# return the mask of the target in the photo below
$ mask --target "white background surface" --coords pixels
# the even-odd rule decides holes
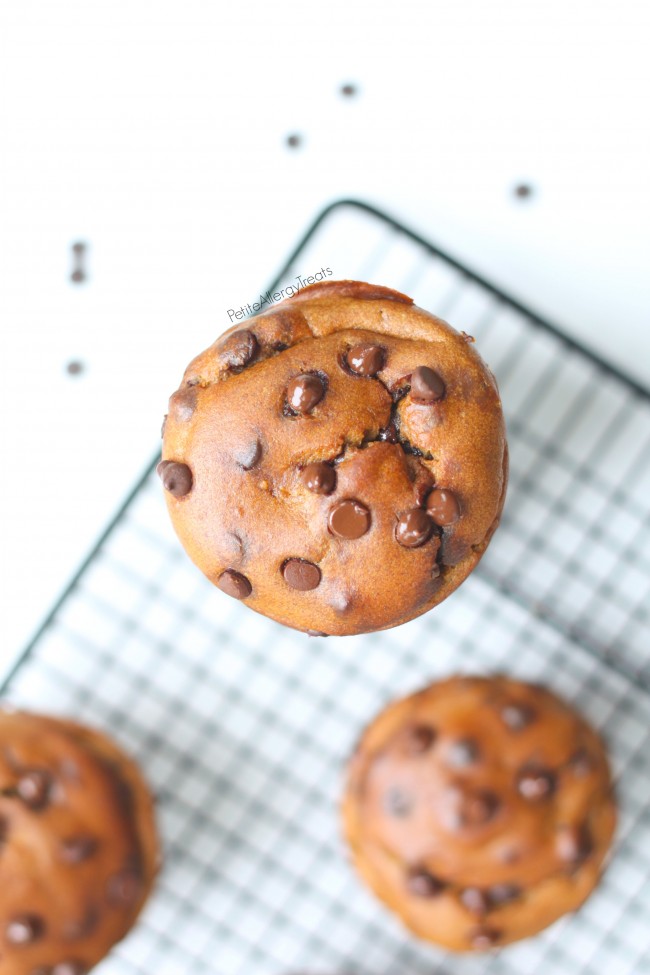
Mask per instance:
[[[251,300],[271,280],[307,224],[322,206],[340,196],[355,196],[385,208],[650,385],[650,290],[646,265],[650,250],[648,6],[641,2],[404,2],[383,8],[356,4],[170,2],[70,0],[5,0],[0,15],[0,299],[3,474],[1,493],[2,640],[0,660],[9,661],[37,625],[155,449],[166,402],[188,360],[230,323],[225,310]],[[73,241],[89,242],[89,281],[81,287],[69,283]],[[519,181],[532,184],[534,195],[522,201],[511,192]],[[358,85],[358,97],[346,100],[338,91],[344,82]],[[84,362],[83,374],[70,378],[65,368],[70,359]],[[290,150],[284,140],[300,132],[302,145]],[[346,274],[328,254],[335,278]]]

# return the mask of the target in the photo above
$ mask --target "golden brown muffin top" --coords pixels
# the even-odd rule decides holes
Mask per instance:
[[[335,634],[360,633],[394,626],[427,611],[460,584],[477,562],[499,520],[508,476],[503,416],[495,381],[469,339],[393,290],[356,282],[331,282],[310,286],[275,309],[228,331],[190,364],[179,389],[171,398],[164,429],[163,460],[159,468],[173,524],[190,557],[215,584],[259,612],[298,629]]]
[[[71,722],[23,712],[0,710],[0,975],[83,975],[131,928],[149,892],[158,864],[158,848],[151,797],[135,764],[104,735]]]
[[[497,946],[531,934],[578,906],[596,882],[613,833],[615,814],[607,756],[599,736],[570,706],[540,686],[503,678],[458,677],[439,682],[389,706],[368,727],[352,760],[344,806],[345,826],[357,867],[382,899],[386,900],[418,934],[459,951]]]

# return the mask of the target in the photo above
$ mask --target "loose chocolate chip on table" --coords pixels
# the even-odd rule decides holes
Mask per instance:
[[[415,868],[408,872],[406,879],[406,886],[408,891],[416,896],[424,898],[429,898],[437,896],[443,892],[445,888],[445,883],[425,869],[421,868]]]
[[[313,374],[300,374],[289,382],[286,392],[287,402],[290,408],[297,413],[304,414],[309,412],[318,404],[325,394],[325,386],[320,376]]]
[[[480,750],[476,741],[468,738],[455,741],[450,745],[447,751],[447,761],[452,767],[461,768],[475,764],[478,760],[480,755]]]
[[[338,537],[349,540],[358,539],[367,532],[370,526],[370,512],[364,505],[353,499],[346,499],[338,502],[330,509],[328,524],[330,532]]]
[[[426,366],[419,366],[413,371],[410,381],[410,390],[411,400],[417,404],[430,404],[442,398],[445,390],[444,384],[440,376],[433,370]]]
[[[541,768],[530,767],[521,770],[517,777],[517,787],[519,792],[522,797],[530,801],[540,801],[549,797],[554,793],[556,786],[556,779],[555,775],[552,771]]]
[[[285,581],[290,587],[300,591],[308,591],[317,588],[321,580],[321,573],[319,567],[308,561],[297,558],[293,558],[286,561],[282,568],[282,573]]]
[[[424,544],[430,537],[434,528],[433,521],[422,508],[413,508],[399,516],[395,531],[395,538],[400,545],[407,548],[416,548]]]
[[[346,358],[347,364],[351,371],[357,375],[363,377],[373,377],[383,369],[385,358],[384,351],[380,346],[369,343],[361,343],[352,347],[348,352]]]
[[[460,893],[460,899],[463,905],[474,915],[479,916],[486,914],[490,907],[489,900],[486,892],[477,887],[469,887],[464,889]]]
[[[40,769],[34,769],[24,773],[18,781],[16,788],[17,794],[22,801],[33,810],[41,810],[49,804],[52,786],[52,777],[48,771]]]
[[[80,834],[63,840],[61,846],[61,856],[64,861],[71,864],[78,864],[92,857],[98,846],[98,841],[93,837],[88,835]]]
[[[236,453],[236,463],[246,471],[250,470],[260,461],[262,454],[262,445],[259,439],[255,439]]]
[[[333,467],[329,464],[322,462],[315,462],[306,466],[302,472],[301,478],[308,490],[316,494],[328,495],[334,491],[336,484],[336,473]]]
[[[249,597],[252,591],[252,587],[250,582],[243,574],[231,569],[227,569],[219,577],[216,584],[223,592],[236,599],[243,599]]]
[[[391,815],[398,818],[404,818],[411,812],[413,805],[412,799],[397,787],[392,787],[385,793],[383,804],[385,810]]]
[[[25,945],[30,944],[40,939],[43,935],[45,931],[45,925],[41,916],[30,914],[23,914],[15,917],[8,922],[5,931],[5,936],[8,942],[14,945]]]
[[[488,899],[491,907],[498,907],[504,905],[513,901],[520,897],[522,893],[522,889],[518,886],[514,884],[508,884],[504,883],[494,885],[488,888],[487,893]]]
[[[108,902],[113,906],[131,906],[139,898],[142,888],[142,879],[139,871],[131,868],[127,868],[111,876],[107,884],[106,891]]]
[[[239,368],[245,366],[254,356],[258,348],[257,340],[253,333],[248,330],[239,330],[226,337],[220,345],[220,353],[228,367],[233,368]]]
[[[479,950],[489,949],[498,943],[502,935],[501,931],[493,928],[481,927],[470,932],[469,937],[469,942],[472,947]]]
[[[175,497],[185,497],[191,490],[193,482],[192,473],[189,467],[183,463],[171,461],[163,461],[157,466],[157,471],[160,477],[165,490]]]
[[[578,866],[586,860],[593,851],[593,840],[585,823],[578,827],[564,827],[559,830],[556,839],[556,851],[559,859],[573,867]]]
[[[460,507],[457,499],[453,493],[446,489],[438,488],[434,488],[427,497],[427,511],[437,525],[446,526],[455,523],[458,519],[460,515]]]
[[[508,728],[514,731],[522,730],[533,722],[536,716],[534,709],[528,704],[522,702],[518,703],[513,702],[504,705],[500,712],[501,717]]]
[[[406,748],[409,754],[415,755],[424,753],[432,746],[436,738],[436,731],[430,726],[422,724],[416,724],[407,728],[404,736]]]

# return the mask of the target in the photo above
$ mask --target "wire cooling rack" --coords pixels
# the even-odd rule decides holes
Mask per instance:
[[[498,377],[508,421],[512,471],[503,523],[479,568],[447,602],[424,617],[385,633],[345,639],[309,639],[258,616],[212,587],[184,556],[172,532],[152,465],[3,687],[5,697],[21,705],[75,716],[111,731],[140,761],[158,795],[167,866],[137,929],[96,969],[100,975],[267,975],[302,971],[344,975],[485,975],[633,975],[650,973],[650,403],[647,394],[436,249],[380,213],[351,201],[329,207],[313,225],[279,276],[277,285],[330,266],[335,275],[392,285],[477,338],[478,348]],[[348,868],[337,819],[343,764],[363,725],[387,700],[451,672],[497,672],[542,681],[575,703],[604,734],[610,746],[622,805],[614,858],[598,890],[578,913],[532,939],[487,956],[455,957],[413,940],[361,886]]]

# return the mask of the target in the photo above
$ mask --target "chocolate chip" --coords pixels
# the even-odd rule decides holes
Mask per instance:
[[[561,828],[557,834],[555,847],[559,859],[574,868],[582,864],[590,855],[593,851],[593,841],[587,826],[584,824],[578,827],[570,826]]]
[[[309,629],[306,632],[309,637],[314,637],[327,638],[329,635],[323,632]]]
[[[231,569],[227,569],[218,578],[216,584],[223,592],[232,597],[238,599],[244,599],[251,595],[252,589],[250,581],[243,574]]]
[[[435,526],[428,514],[422,508],[413,508],[399,516],[395,530],[395,537],[397,542],[405,548],[416,548],[424,544],[430,537]]]
[[[436,731],[430,726],[422,724],[417,724],[407,728],[404,736],[407,752],[412,755],[421,754],[429,750],[436,738]]]
[[[480,754],[480,750],[476,741],[472,739],[461,739],[451,743],[447,751],[446,756],[448,764],[455,768],[463,768],[474,764],[478,761]]]
[[[594,761],[585,748],[582,748],[572,755],[568,762],[569,769],[577,778],[583,778],[587,776],[594,770],[595,766]]]
[[[236,453],[236,463],[246,471],[250,470],[260,461],[262,454],[262,445],[259,439],[255,439]]]
[[[301,479],[308,490],[316,494],[326,495],[332,493],[336,486],[336,473],[333,467],[329,464],[322,462],[315,462],[306,466],[302,472]]]
[[[535,710],[527,704],[522,702],[512,702],[507,704],[501,709],[500,714],[502,719],[509,729],[516,731],[522,730],[533,722],[536,716]]]
[[[404,818],[410,813],[413,807],[412,799],[397,787],[390,787],[384,796],[383,805],[384,809],[391,815],[397,818]]]
[[[430,898],[440,895],[446,887],[445,883],[424,868],[415,868],[407,873],[406,882],[407,890],[412,894],[418,897],[425,898]]]
[[[239,330],[232,333],[219,343],[219,353],[226,366],[230,368],[240,368],[249,363],[256,353],[258,348],[257,340],[254,334],[248,330]]]
[[[117,907],[130,906],[134,904],[140,896],[142,891],[142,879],[139,871],[132,868],[125,868],[125,869],[113,875],[109,880],[106,887],[107,901],[113,906]]]
[[[535,802],[544,800],[548,798],[555,792],[556,786],[556,779],[555,775],[552,771],[541,768],[530,767],[521,770],[517,777],[517,787],[520,794],[526,800]]]
[[[364,505],[353,499],[346,499],[338,502],[329,510],[328,525],[330,532],[338,537],[349,540],[358,539],[368,531],[370,526],[370,512]]]
[[[460,899],[463,905],[473,914],[477,916],[482,916],[488,912],[490,906],[489,899],[486,892],[477,887],[468,887],[460,891]]]
[[[316,565],[308,561],[297,558],[293,558],[286,561],[282,568],[282,573],[285,581],[290,587],[300,591],[308,591],[317,588],[321,580],[321,571]]]
[[[61,847],[61,856],[64,861],[70,864],[78,864],[92,857],[98,846],[98,841],[92,836],[80,834],[63,840]]]
[[[514,884],[503,883],[494,885],[488,888],[486,893],[491,907],[499,907],[518,899],[522,893],[522,888]]]
[[[427,511],[437,525],[446,526],[455,523],[458,519],[460,515],[460,507],[456,497],[452,492],[446,489],[434,488],[427,497]]]
[[[95,906],[89,906],[86,911],[85,915],[80,919],[67,921],[64,925],[63,930],[63,935],[66,940],[73,941],[88,937],[97,927],[100,920],[100,914],[98,910]]]
[[[74,960],[70,960],[56,964],[51,970],[51,975],[86,975],[88,969],[82,962]]]
[[[369,343],[361,343],[352,347],[348,352],[346,358],[347,365],[352,372],[361,377],[373,377],[383,369],[385,360],[384,350],[380,346]]]
[[[163,418],[163,420],[161,426],[161,439],[164,438],[165,430],[168,417],[167,413]]]
[[[9,825],[8,821],[5,816],[0,816],[0,852],[7,840],[9,829]]]
[[[414,403],[421,404],[430,404],[440,399],[444,394],[445,389],[444,384],[440,376],[433,370],[426,366],[419,366],[413,371],[410,381],[410,391],[411,399]]]
[[[391,419],[387,427],[380,431],[378,436],[380,441],[395,444],[399,442],[399,432],[394,419]]]
[[[17,794],[24,803],[32,809],[37,811],[46,807],[50,801],[52,786],[52,777],[48,771],[40,769],[32,769],[21,776],[16,787]]]
[[[170,401],[170,409],[173,413],[175,420],[181,422],[187,422],[194,416],[198,402],[197,386],[187,385],[174,393]]]
[[[193,482],[192,473],[188,465],[182,463],[171,461],[163,461],[158,465],[157,470],[166,491],[178,498],[186,496],[191,491]]]
[[[486,950],[496,945],[502,936],[502,931],[493,928],[481,927],[475,929],[469,933],[469,943],[474,949],[481,950]]]
[[[5,936],[8,942],[14,945],[25,945],[30,944],[40,939],[43,935],[45,931],[45,925],[43,920],[40,916],[32,914],[23,914],[15,917],[8,922],[5,931]]]
[[[320,376],[313,374],[300,374],[288,383],[286,393],[288,406],[295,412],[302,414],[308,413],[318,404],[325,394],[325,385]]]
[[[495,816],[501,804],[499,798],[493,793],[486,790],[468,797],[463,807],[463,823],[469,825],[482,825],[492,820]]]

